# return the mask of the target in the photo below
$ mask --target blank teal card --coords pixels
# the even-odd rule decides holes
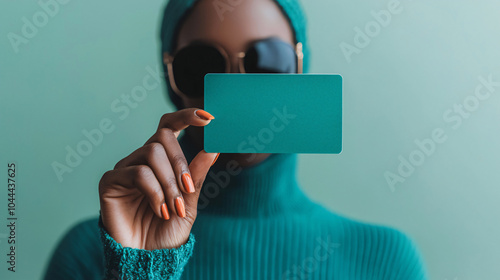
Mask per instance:
[[[206,152],[213,153],[326,153],[337,154],[342,151],[342,76],[334,74],[207,74],[205,78],[204,109],[215,117],[204,129],[204,148]]]

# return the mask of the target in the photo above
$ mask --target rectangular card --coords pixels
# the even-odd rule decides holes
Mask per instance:
[[[342,151],[342,126],[343,112],[342,76],[335,74],[207,74],[205,78],[204,109],[215,117],[204,129],[204,148],[206,152],[215,153],[325,153],[337,154]]]

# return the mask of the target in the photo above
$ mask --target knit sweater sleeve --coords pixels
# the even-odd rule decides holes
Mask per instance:
[[[136,249],[128,247],[124,248],[121,244],[116,242],[109,234],[103,225],[101,216],[100,215],[98,224],[100,235],[104,250],[105,266],[105,280],[132,279],[166,279],[173,280],[180,279],[185,266],[192,254],[195,242],[194,235],[190,234],[188,241],[183,245],[178,248],[170,249],[158,249],[152,250]]]
[[[391,261],[392,267],[390,273],[391,277],[387,279],[419,280],[427,280],[428,278],[427,271],[420,250],[418,249],[414,240],[401,231],[394,230],[391,236],[395,242]]]

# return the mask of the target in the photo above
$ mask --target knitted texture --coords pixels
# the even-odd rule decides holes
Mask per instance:
[[[104,248],[104,257],[106,266],[105,277],[106,280],[115,279],[119,280],[124,279],[179,279],[185,266],[192,254],[195,241],[194,235],[190,234],[189,238],[186,244],[174,249],[164,249],[148,250],[125,247],[118,243],[108,234],[103,225],[101,215],[99,215],[99,220],[98,224],[102,243]]]
[[[159,36],[161,41],[161,52],[160,57],[163,58],[163,52],[172,53],[174,50],[179,29],[185,17],[189,15],[189,11],[198,0],[170,0],[166,6],[164,12]],[[279,6],[287,18],[294,33],[296,42],[301,42],[303,46],[303,52],[304,56],[303,65],[303,72],[307,73],[309,69],[310,54],[307,39],[307,35],[306,31],[307,27],[306,21],[306,17],[298,0],[274,0]],[[180,98],[176,95],[171,87],[169,80],[165,79],[169,96],[174,105],[179,109],[182,108]],[[168,71],[166,65],[161,61],[166,78]]]

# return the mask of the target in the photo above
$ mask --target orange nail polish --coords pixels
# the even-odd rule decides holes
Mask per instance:
[[[167,220],[169,220],[170,217],[169,216],[166,203],[163,203],[161,207],[161,211],[164,219]]]
[[[184,218],[186,214],[185,213],[185,207],[183,199],[181,197],[177,197],[175,201],[175,205],[177,210],[177,213],[179,217]]]
[[[195,191],[195,189],[193,181],[189,173],[186,173],[182,174],[182,181],[185,188],[188,193],[194,193]]]
[[[209,113],[203,110],[199,109],[200,110],[196,110],[195,113],[198,117],[204,120],[213,120],[214,118],[214,116],[213,116]]]
[[[213,162],[211,165],[212,167],[214,165],[218,158],[220,154],[221,153],[218,153]]]

